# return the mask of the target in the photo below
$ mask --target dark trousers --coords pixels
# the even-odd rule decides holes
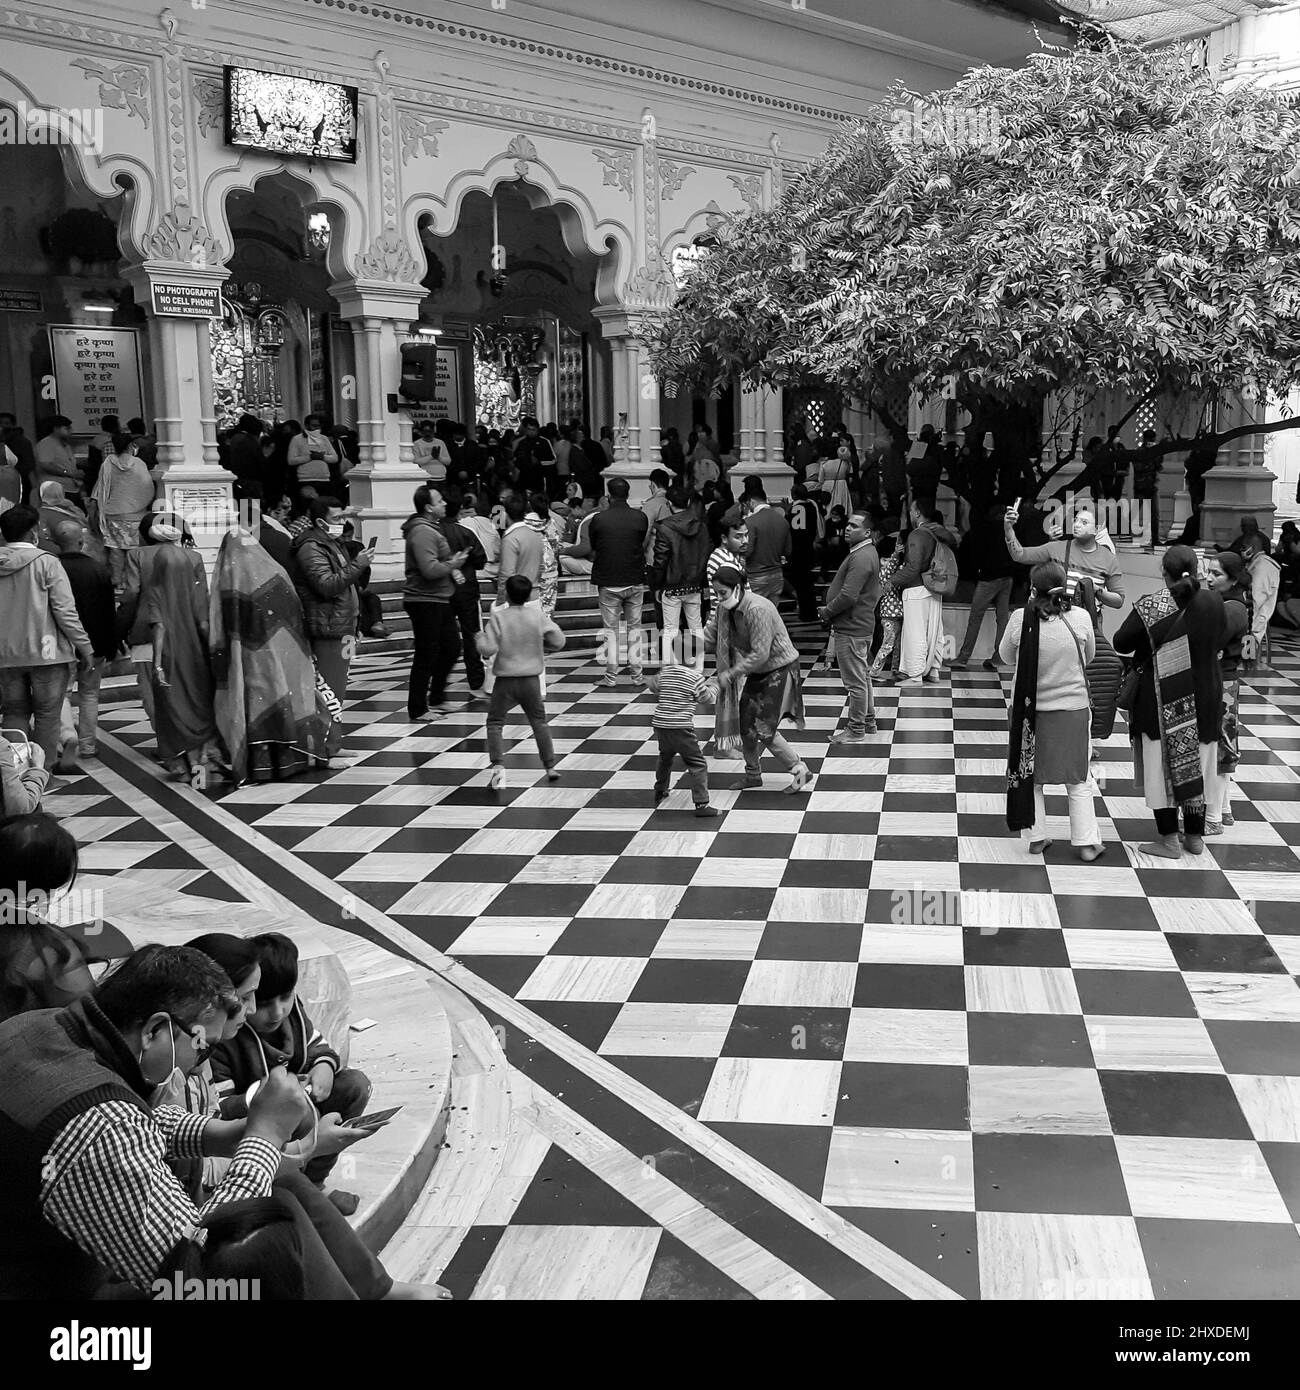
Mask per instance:
[[[344,1119],[351,1119],[364,1114],[372,1092],[371,1081],[362,1071],[346,1067],[337,1073],[329,1096],[317,1105],[318,1114],[337,1114]],[[338,1161],[338,1154],[309,1159],[304,1165],[302,1173],[309,1182],[320,1186]]]
[[[531,727],[542,763],[548,770],[556,761],[553,745],[548,726],[540,676],[507,676],[497,675],[490,699],[486,725],[486,732],[489,760],[492,765],[500,765],[503,756],[502,733],[506,717],[516,705],[521,707]]]
[[[658,755],[655,783],[655,797],[666,795],[675,757],[681,756],[691,783],[693,800],[696,805],[707,805],[709,798],[706,760],[693,730],[682,728],[655,728],[658,745]]]
[[[356,643],[355,635],[341,638],[310,638],[313,658],[320,674],[342,705],[345,701],[351,662]],[[326,757],[334,757],[341,751],[346,725],[331,721],[326,736]]]
[[[407,601],[404,606],[412,625],[414,648],[408,691],[408,717],[413,720],[420,718],[431,704],[441,704],[444,699],[447,679],[457,660],[460,650],[460,636],[455,613],[450,601],[417,601]]]
[[[207,1278],[261,1280],[258,1289],[261,1300],[346,1301],[378,1301],[392,1289],[393,1281],[335,1206],[301,1173],[290,1173],[275,1178],[271,1199],[260,1199],[281,1218],[236,1240],[221,1240],[222,1206],[217,1207],[209,1221],[215,1225],[201,1271]],[[252,1202],[233,1204],[248,1209]]]
[[[811,550],[805,554],[796,552],[791,559],[788,572],[797,600],[799,616],[803,621],[814,621],[817,615],[815,562]]]
[[[485,668],[474,637],[481,631],[481,597],[477,580],[458,587],[452,603],[462,642],[462,648],[468,684],[472,690],[479,690],[485,682]]]

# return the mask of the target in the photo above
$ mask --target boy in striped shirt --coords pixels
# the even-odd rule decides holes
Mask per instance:
[[[658,701],[652,722],[659,748],[654,790],[654,803],[657,807],[668,795],[670,777],[675,758],[681,755],[691,785],[695,817],[715,818],[720,812],[709,804],[707,762],[698,742],[694,726],[695,706],[702,700],[712,703],[718,698],[717,685],[685,662],[683,637],[680,633],[673,639],[670,659],[656,676],[648,676],[648,684],[657,693]]]

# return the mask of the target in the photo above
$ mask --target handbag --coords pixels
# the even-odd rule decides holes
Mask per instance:
[[[1116,697],[1116,708],[1130,717],[1134,712],[1141,676],[1141,667],[1135,663],[1130,663],[1127,667]]]

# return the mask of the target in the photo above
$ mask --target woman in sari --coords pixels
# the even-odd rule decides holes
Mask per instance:
[[[1224,827],[1234,824],[1231,802],[1239,756],[1240,727],[1238,717],[1241,669],[1246,657],[1243,649],[1253,621],[1253,604],[1248,570],[1242,556],[1226,550],[1208,559],[1209,587],[1224,600],[1227,629],[1219,660],[1223,684],[1223,711],[1218,761],[1221,794],[1217,803],[1207,803],[1205,835],[1209,837],[1222,835]]]
[[[1140,675],[1129,723],[1135,758],[1135,775],[1155,816],[1156,839],[1139,847],[1139,853],[1170,859],[1181,858],[1181,848],[1196,856],[1202,853],[1207,804],[1222,804],[1217,762],[1223,694],[1219,655],[1226,639],[1227,621],[1223,597],[1199,586],[1197,552],[1181,544],[1170,547],[1163,556],[1162,573],[1166,589],[1139,598],[1113,640],[1116,651],[1132,655]],[[1182,848],[1179,842],[1180,815],[1184,831]]]
[[[528,497],[529,511],[526,519],[529,526],[540,533],[543,541],[542,560],[539,580],[534,590],[535,596],[539,599],[544,615],[549,618],[555,609],[558,597],[559,553],[563,540],[563,528],[559,518],[551,509],[546,494],[535,492]]]
[[[998,651],[1002,660],[1015,666],[1010,718],[1007,812],[1008,828],[1021,833],[1031,853],[1044,854],[1049,846],[1044,787],[1066,786],[1072,842],[1080,859],[1090,863],[1104,852],[1093,802],[1095,788],[1089,776],[1090,708],[1087,668],[1095,652],[1095,634],[1090,613],[1069,601],[1064,567],[1051,561],[1037,565],[1032,572],[1028,606],[1012,614]]]
[[[112,439],[113,453],[104,461],[91,496],[91,515],[101,534],[108,554],[108,563],[115,590],[124,590],[129,557],[141,547],[140,525],[152,507],[156,490],[154,480],[139,452],[143,441],[126,433],[118,433]]]
[[[159,756],[175,780],[192,780],[197,767],[202,766],[216,734],[213,704],[213,685],[208,656],[209,592],[202,558],[179,519],[155,513],[148,528],[154,549],[142,560],[139,623],[148,631],[152,658],[154,717]]]
[[[724,565],[713,574],[712,587],[715,603],[705,634],[706,649],[716,651],[719,692],[715,722],[715,745],[720,754],[739,746],[744,754],[745,776],[731,786],[732,791],[762,788],[761,753],[765,747],[793,777],[786,793],[805,791],[812,779],[812,772],[778,730],[783,719],[791,718],[799,729],[805,727],[798,654],[773,602],[748,590],[739,569]]]
[[[292,581],[250,534],[238,527],[225,536],[217,560],[212,598],[210,635],[215,692],[215,721],[229,756],[231,775],[236,784],[287,778],[324,763],[331,716],[318,693],[311,652],[305,638],[301,604]]]

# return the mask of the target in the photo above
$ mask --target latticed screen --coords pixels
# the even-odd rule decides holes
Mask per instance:
[[[804,405],[803,412],[806,423],[806,431],[809,437],[814,439],[823,434],[828,421],[827,403],[823,397],[814,396],[807,399]]]
[[[575,419],[586,420],[585,401],[583,340],[582,335],[562,324],[559,330],[557,370],[559,420],[564,421]]]

